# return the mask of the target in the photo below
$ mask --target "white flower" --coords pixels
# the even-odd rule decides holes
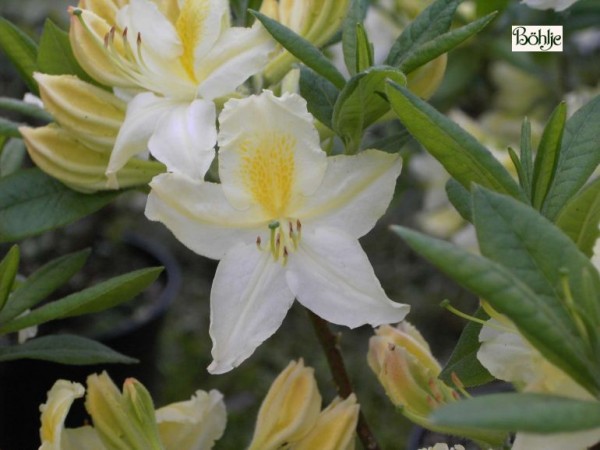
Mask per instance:
[[[252,354],[257,347],[278,329],[295,297],[306,307],[330,322],[355,327],[365,324],[377,325],[401,321],[409,310],[408,306],[390,301],[381,287],[366,256],[356,239],[368,232],[386,209],[392,197],[401,162],[399,156],[371,150],[352,156],[341,155],[328,158],[319,146],[319,138],[304,100],[296,94],[286,94],[279,99],[267,90],[262,95],[227,102],[220,118],[219,152],[219,171],[222,184],[205,183],[173,174],[163,174],[153,180],[145,214],[151,219],[161,221],[188,247],[201,255],[220,260],[211,292],[211,320],[210,333],[213,340],[213,361],[208,370],[213,373],[223,373],[238,365]]]
[[[522,0],[522,3],[525,3],[528,7],[532,8],[545,10],[546,9],[553,9],[556,11],[562,11],[566,9],[578,1],[579,0]]]
[[[168,170],[182,173],[194,178],[202,178],[213,160],[216,136],[214,99],[231,93],[249,77],[263,69],[275,44],[259,23],[251,28],[231,27],[229,23],[229,9],[227,0],[166,0],[162,1],[142,0],[93,2],[80,0],[80,9],[74,9],[70,35],[74,53],[84,69],[100,82],[115,88],[115,93],[130,101],[125,119],[116,141],[106,173],[116,188],[116,173],[132,157],[149,151],[154,157],[165,164]]]

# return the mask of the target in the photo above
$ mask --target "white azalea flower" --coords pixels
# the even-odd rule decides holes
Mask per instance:
[[[132,157],[149,151],[155,158],[164,163],[169,171],[179,172],[194,178],[203,177],[214,157],[214,147],[216,140],[216,114],[213,99],[231,93],[249,77],[261,71],[268,61],[268,54],[276,45],[258,22],[251,28],[231,27],[229,23],[229,9],[227,0],[134,0],[124,1],[106,0],[95,2],[80,0],[80,8],[72,10],[74,16],[70,36],[75,55],[85,70],[102,83],[114,87],[117,95],[130,100],[125,120],[118,135],[106,172],[112,185],[116,187],[116,173]]]
[[[328,158],[319,146],[319,138],[304,100],[296,94],[286,94],[279,99],[267,90],[262,95],[227,102],[220,118],[219,152],[219,171],[222,184],[205,183],[175,174],[162,174],[153,180],[145,214],[151,219],[161,221],[188,247],[201,255],[220,260],[211,293],[211,321],[210,332],[213,342],[211,373],[221,373],[231,370],[251,355],[258,346],[278,329],[295,297],[306,307],[330,322],[355,327],[365,324],[377,325],[401,321],[409,310],[409,306],[392,302],[382,289],[365,254],[356,240],[368,232],[386,209],[392,197],[401,162],[399,156],[372,150],[353,156],[340,155]]]
[[[544,10],[549,9],[553,9],[556,11],[562,11],[566,9],[578,1],[579,0],[522,0],[522,3],[525,3],[529,7]]]

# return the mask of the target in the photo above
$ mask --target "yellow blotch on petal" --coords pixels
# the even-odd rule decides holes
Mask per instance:
[[[241,144],[242,160],[242,175],[246,186],[256,202],[273,218],[285,217],[286,209],[290,202],[295,172],[294,149],[296,145],[296,139],[288,134],[273,132],[262,135],[257,139],[247,140]]]
[[[183,53],[181,56],[181,62],[188,75],[193,81],[197,83],[195,72],[195,50],[199,41],[202,37],[205,23],[209,13],[210,6],[208,0],[186,0],[181,7],[179,16],[176,22],[176,29],[182,43],[183,49]]]

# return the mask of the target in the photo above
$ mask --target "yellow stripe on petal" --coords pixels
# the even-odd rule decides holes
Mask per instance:
[[[290,201],[295,171],[294,149],[296,145],[296,141],[294,137],[288,134],[272,132],[261,136],[257,139],[248,140],[241,144],[242,162],[242,174],[245,184],[256,202],[273,218],[285,217],[285,213]]]
[[[191,79],[195,82],[197,82],[194,69],[195,61],[195,50],[205,31],[206,21],[210,11],[210,4],[209,0],[185,0],[181,8],[179,16],[176,23],[176,29],[183,46],[183,53],[181,57],[182,64]]]

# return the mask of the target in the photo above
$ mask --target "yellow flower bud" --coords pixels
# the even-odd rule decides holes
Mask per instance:
[[[31,158],[40,169],[62,182],[73,189],[83,192],[91,192],[108,189],[108,180],[105,173],[110,156],[110,152],[100,152],[87,147],[72,133],[54,124],[45,127],[35,128],[23,127],[19,128]],[[122,188],[147,184],[153,177],[165,170],[164,166],[159,162],[136,159],[132,159],[117,173],[118,185]]]
[[[321,47],[329,41],[340,28],[347,13],[350,4],[350,0],[279,0],[264,0],[261,9],[262,13],[276,20],[303,37],[317,47]],[[274,84],[280,81],[291,68],[296,59],[293,55],[282,48],[279,53],[273,57],[263,72],[269,84]]]
[[[455,391],[437,378],[442,370],[439,364],[431,354],[428,344],[417,330],[412,325],[405,321],[395,328],[387,325],[378,328],[375,336],[371,338],[369,351],[367,357],[369,365],[376,375],[383,386],[388,396],[394,404],[403,408],[403,413],[412,420],[422,425],[426,425],[426,418],[430,412],[443,404],[456,400],[457,396]]]
[[[88,388],[85,405],[93,419],[94,427],[101,439],[108,448],[127,448],[133,450],[160,450],[164,448],[159,438],[154,409],[150,395],[144,387],[137,380],[129,379],[125,381],[122,394],[105,371],[99,375],[94,374],[88,377],[87,382]]]
[[[58,380],[47,394],[47,403],[40,405],[41,417],[41,422],[40,437],[42,444],[39,450],[62,450],[62,436],[64,429],[64,422],[71,406],[75,399],[83,397],[85,391],[83,385],[63,380]]]
[[[305,367],[302,359],[298,362],[292,361],[276,379],[273,383],[259,410],[254,436],[250,446],[250,450],[275,450],[280,448],[283,444],[297,441],[309,433],[317,421],[320,409],[321,399],[314,376],[314,369]]]
[[[411,72],[407,76],[407,87],[415,94],[424,99],[430,98],[438,88],[442,81],[444,76],[447,62],[447,54],[443,54]]]
[[[125,118],[126,104],[111,93],[70,75],[51,75],[36,73],[34,76],[40,88],[40,94],[45,108],[61,126],[69,131],[88,147],[100,151],[109,151],[113,148],[117,134]]]
[[[312,450],[317,448],[320,450],[353,450],[355,447],[355,431],[359,413],[359,406],[356,401],[356,396],[353,394],[344,400],[339,397],[333,400],[329,406],[321,412],[316,424],[309,434],[303,438],[295,445],[292,446],[293,450]]]

